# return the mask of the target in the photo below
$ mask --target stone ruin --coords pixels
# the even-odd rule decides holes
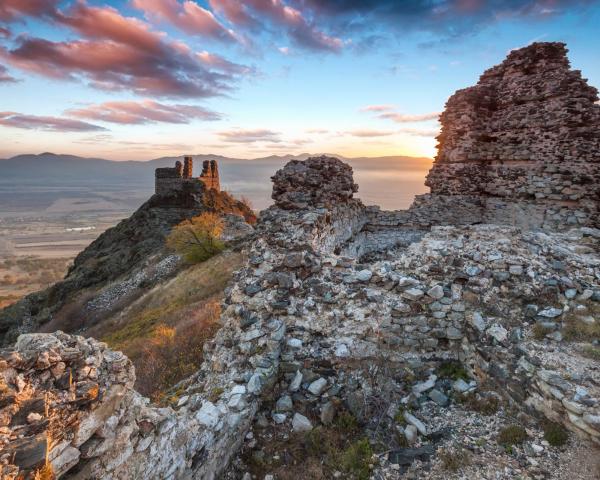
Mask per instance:
[[[220,191],[220,183],[218,167],[216,160],[204,160],[203,167],[200,177],[193,178],[193,160],[192,156],[185,156],[183,166],[180,161],[176,161],[175,167],[156,168],[155,173],[155,193],[159,195],[168,195],[202,183],[208,189]]]
[[[598,202],[600,198],[600,109],[597,89],[589,85],[578,70],[571,70],[564,43],[535,43],[526,48],[512,51],[502,63],[486,71],[475,86],[460,90],[450,97],[440,118],[442,129],[435,161],[426,181],[432,195],[449,196],[455,201],[469,202],[482,223],[505,223],[532,228],[551,228],[584,225],[598,225]]]
[[[598,185],[582,180],[587,173],[574,173],[570,185],[582,195],[565,204],[550,185],[567,185],[564,171],[545,168],[558,162],[557,157],[531,155],[530,164],[488,164],[483,151],[505,152],[500,140],[484,149],[480,134],[470,135],[452,122],[454,99],[444,114],[440,153],[429,177],[433,193],[417,199],[409,211],[384,213],[357,200],[351,168],[336,158],[321,157],[291,162],[273,176],[274,205],[262,212],[245,267],[238,272],[223,301],[220,331],[205,351],[201,370],[179,385],[176,402],[166,407],[152,406],[133,389],[134,374],[127,359],[96,341],[59,333],[22,335],[13,347],[3,352],[0,360],[1,410],[0,467],[3,478],[14,479],[49,462],[64,478],[218,479],[255,426],[299,432],[330,423],[340,409],[351,411],[369,434],[382,435],[399,411],[407,424],[403,434],[427,456],[433,454],[440,423],[451,421],[442,413],[452,395],[492,395],[519,412],[521,423],[540,416],[558,422],[582,438],[600,445],[600,375],[592,359],[579,355],[577,348],[563,341],[562,330],[572,322],[595,322],[594,313],[600,311],[600,231],[592,212]],[[547,90],[534,89],[524,101],[563,102],[563,78],[578,79],[578,75],[564,74],[566,63],[555,56],[564,50],[563,44],[536,44],[511,54],[506,62],[483,76],[499,89],[497,79],[515,77],[501,88],[522,88],[522,75],[537,77],[543,65],[549,66]],[[561,114],[556,148],[583,131],[575,105],[588,105],[592,91],[579,81],[581,94],[571,86],[573,121]],[[402,461],[402,451],[392,436],[384,438],[392,446],[379,460],[379,478],[398,478],[389,465]],[[447,382],[435,373],[443,361],[461,362],[470,379]],[[581,148],[564,159],[593,174],[598,154]],[[516,212],[545,210],[545,222],[522,222]],[[485,96],[478,95],[460,108],[491,111]],[[372,418],[367,407],[375,400],[384,401],[390,414]],[[461,152],[465,141],[474,143],[477,153],[471,164]],[[514,126],[523,104],[515,101],[515,113],[496,114]],[[462,176],[471,168],[486,179],[475,185]],[[566,220],[560,229],[545,229],[560,219]],[[543,339],[531,334],[537,325],[544,330]],[[507,152],[514,132],[507,127]],[[504,90],[503,99],[518,98]],[[453,182],[469,184],[464,191]],[[530,188],[535,194],[520,196]]]

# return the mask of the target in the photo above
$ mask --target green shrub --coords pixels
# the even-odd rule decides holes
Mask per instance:
[[[351,474],[358,480],[368,480],[370,475],[370,463],[373,452],[371,447],[367,439],[361,439],[350,445],[342,454],[340,458],[340,468],[347,473]]]
[[[528,436],[524,428],[518,425],[511,425],[502,429],[499,433],[497,439],[498,443],[507,449],[507,450],[514,445],[522,444],[526,439],[527,441]]]
[[[206,212],[198,216],[191,219],[186,220],[173,228],[166,240],[167,246],[182,256],[188,263],[197,263],[205,261],[224,250],[225,246],[220,238],[222,234],[224,226],[222,219],[216,213]]]
[[[562,446],[568,441],[569,435],[567,430],[560,424],[554,422],[548,421],[543,422],[544,438],[550,445],[555,446]]]
[[[465,381],[470,379],[469,374],[461,363],[457,361],[448,361],[442,363],[439,367],[437,371],[439,378],[446,378],[454,380],[464,379]]]
[[[452,472],[456,472],[467,466],[471,463],[471,454],[465,449],[461,447],[456,448],[445,448],[438,451],[438,456],[441,460],[443,469]]]

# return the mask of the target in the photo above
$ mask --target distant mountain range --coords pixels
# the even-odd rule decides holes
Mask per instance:
[[[154,170],[159,167],[172,166],[179,157],[164,157],[147,161],[114,161],[98,158],[90,158],[50,153],[20,155],[6,159],[0,159],[0,186],[21,186],[26,190],[30,187],[58,188],[65,187],[84,187],[91,190],[134,188],[151,195],[154,187]],[[427,158],[400,156],[345,158],[339,155],[334,155],[353,165],[356,180],[361,187],[362,197],[374,203],[387,202],[383,194],[411,196],[424,191],[423,178],[430,167],[432,160]],[[210,154],[194,155],[195,175],[200,175],[202,160],[218,160],[223,188],[237,195],[245,195],[255,202],[256,208],[262,208],[269,203],[271,186],[270,177],[287,162],[294,159],[303,160],[312,155],[306,153],[298,155],[271,156],[248,160]],[[410,179],[409,187],[404,184]]]

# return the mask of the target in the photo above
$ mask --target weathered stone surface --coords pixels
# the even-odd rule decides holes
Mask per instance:
[[[598,225],[597,206],[600,184],[600,108],[596,89],[588,85],[578,70],[570,70],[565,45],[561,43],[534,43],[526,47],[512,51],[504,62],[486,71],[476,86],[457,91],[448,101],[440,119],[442,126],[437,156],[426,182],[433,195],[448,195],[463,199],[470,195],[482,199],[482,217],[496,222],[538,226]]]

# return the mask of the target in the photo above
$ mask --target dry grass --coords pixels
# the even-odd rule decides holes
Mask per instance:
[[[588,301],[584,303],[588,310],[583,315],[592,317],[597,320],[591,324],[583,321],[580,314],[573,312],[568,312],[563,320],[564,324],[563,333],[565,340],[572,341],[578,341],[589,342],[593,340],[600,340],[600,303]]]
[[[442,467],[445,471],[456,472],[470,465],[471,463],[471,455],[469,451],[459,446],[459,447],[440,449],[437,454],[442,463]]]
[[[156,402],[162,401],[166,391],[181,380],[189,376],[199,369],[203,359],[203,347],[206,341],[211,340],[218,329],[220,309],[216,301],[207,304],[186,322],[175,327],[170,327],[163,324],[156,327],[149,339],[144,340],[141,349],[141,355],[135,359],[136,373],[136,388],[143,394],[149,397]]]
[[[219,304],[222,294],[234,271],[243,264],[243,256],[239,253],[227,251],[200,264],[191,266],[169,281],[153,288],[118,316],[87,332],[107,342],[111,348],[123,351],[134,363],[136,370],[136,388],[155,401],[163,401],[165,391],[181,380],[197,371],[202,361],[202,351],[204,343],[212,338],[219,327],[220,308]]]

